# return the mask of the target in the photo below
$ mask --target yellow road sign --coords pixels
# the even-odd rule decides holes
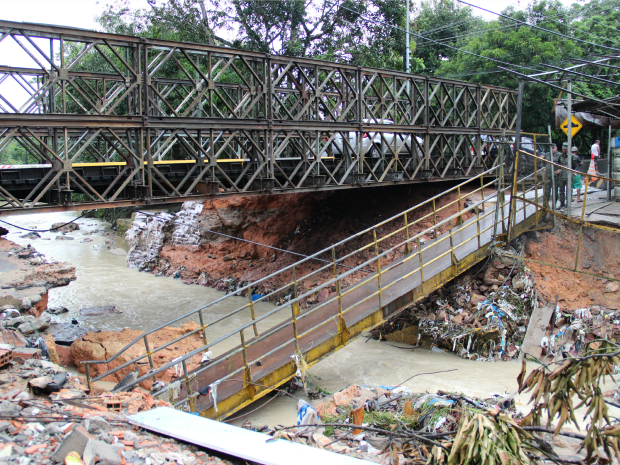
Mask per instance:
[[[575,117],[576,116],[571,116],[571,137],[575,136],[576,133],[583,127],[582,123],[578,121]],[[568,118],[561,123],[560,127],[567,136],[568,134]]]

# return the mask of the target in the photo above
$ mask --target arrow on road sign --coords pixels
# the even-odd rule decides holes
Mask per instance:
[[[583,127],[583,124],[576,119],[575,116],[571,116],[571,137],[574,137],[577,132]],[[561,123],[560,127],[567,136],[568,134],[568,118]]]

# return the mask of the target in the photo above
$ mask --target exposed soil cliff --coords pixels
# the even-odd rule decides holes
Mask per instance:
[[[234,291],[241,285],[264,277],[290,264],[340,241],[425,200],[449,188],[447,183],[434,185],[416,186],[398,186],[317,193],[222,199],[205,202],[196,216],[194,226],[187,227],[188,219],[196,210],[196,205],[185,206],[183,216],[156,224],[142,225],[142,240],[153,237],[160,241],[156,247],[143,245],[143,254],[149,258],[140,268],[159,274],[172,275],[191,282],[213,287],[219,290]],[[339,257],[370,241],[371,235],[365,234],[337,249],[335,254]],[[265,292],[289,281],[290,275],[265,282],[258,290]],[[302,275],[314,270],[325,264],[315,260],[299,266],[296,272]],[[349,259],[345,265],[354,266],[372,257],[374,250],[369,250],[364,254]],[[433,224],[432,215],[410,230],[410,235],[429,227]],[[432,212],[431,203],[408,217],[410,222]],[[438,221],[456,213],[459,207],[455,204],[438,213]],[[404,225],[402,221],[380,228],[379,237],[383,236]],[[438,208],[456,199],[456,193],[442,197],[437,203]],[[402,235],[386,242],[393,245],[404,240]],[[327,270],[316,276],[318,282],[333,271]],[[257,244],[231,239],[221,234],[237,237]],[[302,255],[297,255],[262,246],[258,243]],[[329,252],[321,259],[332,260]],[[476,188],[462,189],[462,195]],[[136,232],[134,226],[128,233],[128,237]],[[194,232],[199,228],[198,241]],[[362,276],[352,276],[352,282]],[[307,282],[306,287],[312,287],[312,282]]]
[[[132,341],[142,335],[143,331],[125,329],[119,332],[102,331],[97,333],[90,332],[74,342],[71,346],[71,357],[77,366],[80,373],[85,373],[85,366],[79,363],[83,361],[96,360],[105,360],[117,354]],[[203,345],[204,343],[199,332],[192,337],[188,337],[153,355],[153,363],[155,368],[165,365],[178,357]],[[199,328],[194,322],[184,324],[181,328],[166,327],[148,336],[149,347],[157,347]],[[147,353],[144,344],[136,344],[120,355],[113,361],[107,364],[92,365],[90,376],[95,377],[139,356]],[[102,380],[118,383],[127,373],[135,371],[136,365],[132,364],[112,375],[108,376]],[[179,375],[174,369],[170,369],[158,375],[158,379],[164,382],[168,382]],[[140,370],[139,376],[146,374],[149,369],[148,359],[144,357],[137,366]],[[196,368],[200,361],[200,354],[188,363],[188,370]],[[152,378],[140,384],[143,388],[150,389],[152,385]]]
[[[542,265],[531,261],[526,263],[532,270],[536,278],[538,292],[551,302],[555,302],[555,296],[558,295],[560,306],[568,310],[590,307],[596,305],[616,310],[620,309],[620,293],[618,283],[608,280],[555,267]],[[584,228],[583,230],[579,255],[579,270],[589,273],[611,277],[616,279],[620,278],[620,237],[613,233],[591,228]],[[574,269],[579,231],[577,227],[558,222],[557,231],[546,231],[532,234],[526,245],[527,258],[569,269]]]

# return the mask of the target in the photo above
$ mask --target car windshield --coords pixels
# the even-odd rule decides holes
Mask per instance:
[[[365,123],[378,124],[394,124],[394,122],[390,120],[386,119],[382,119],[376,118],[378,119],[365,119],[361,120]]]

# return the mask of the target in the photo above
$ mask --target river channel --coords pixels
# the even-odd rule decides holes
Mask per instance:
[[[84,218],[78,220],[81,229],[68,234],[75,240],[55,240],[59,233],[41,233],[42,239],[31,240],[18,237],[24,233],[11,227],[7,238],[22,245],[30,244],[49,259],[72,263],[76,268],[77,280],[65,287],[52,289],[49,294],[49,306],[65,305],[71,312],[61,317],[66,320],[77,317],[83,326],[94,329],[116,331],[126,328],[148,330],[225,295],[208,287],[189,285],[168,277],[159,277],[128,268],[124,252],[118,249],[107,250],[106,243],[114,242],[109,224],[95,219]],[[488,363],[468,361],[446,353],[417,349],[360,338],[309,369],[310,376],[323,389],[335,392],[352,384],[394,386],[415,375],[419,375],[403,384],[414,392],[434,392],[439,389],[463,392],[472,396],[516,391],[516,377],[521,366],[515,362]],[[238,414],[244,416],[232,422],[238,425],[248,420],[255,424],[288,425],[295,423],[297,399],[278,397],[261,409],[259,401]],[[76,213],[55,213],[12,216],[5,219],[9,222],[30,229],[48,229],[54,223],[71,221]],[[246,302],[244,298],[236,297],[215,305],[208,310],[210,320],[226,314]],[[85,318],[78,317],[79,308],[114,305],[122,314]],[[273,309],[271,304],[258,304],[256,311],[259,316]],[[220,331],[230,330],[241,322],[232,318]],[[457,371],[428,375],[421,374],[452,369]],[[87,238],[93,241],[81,242]]]

